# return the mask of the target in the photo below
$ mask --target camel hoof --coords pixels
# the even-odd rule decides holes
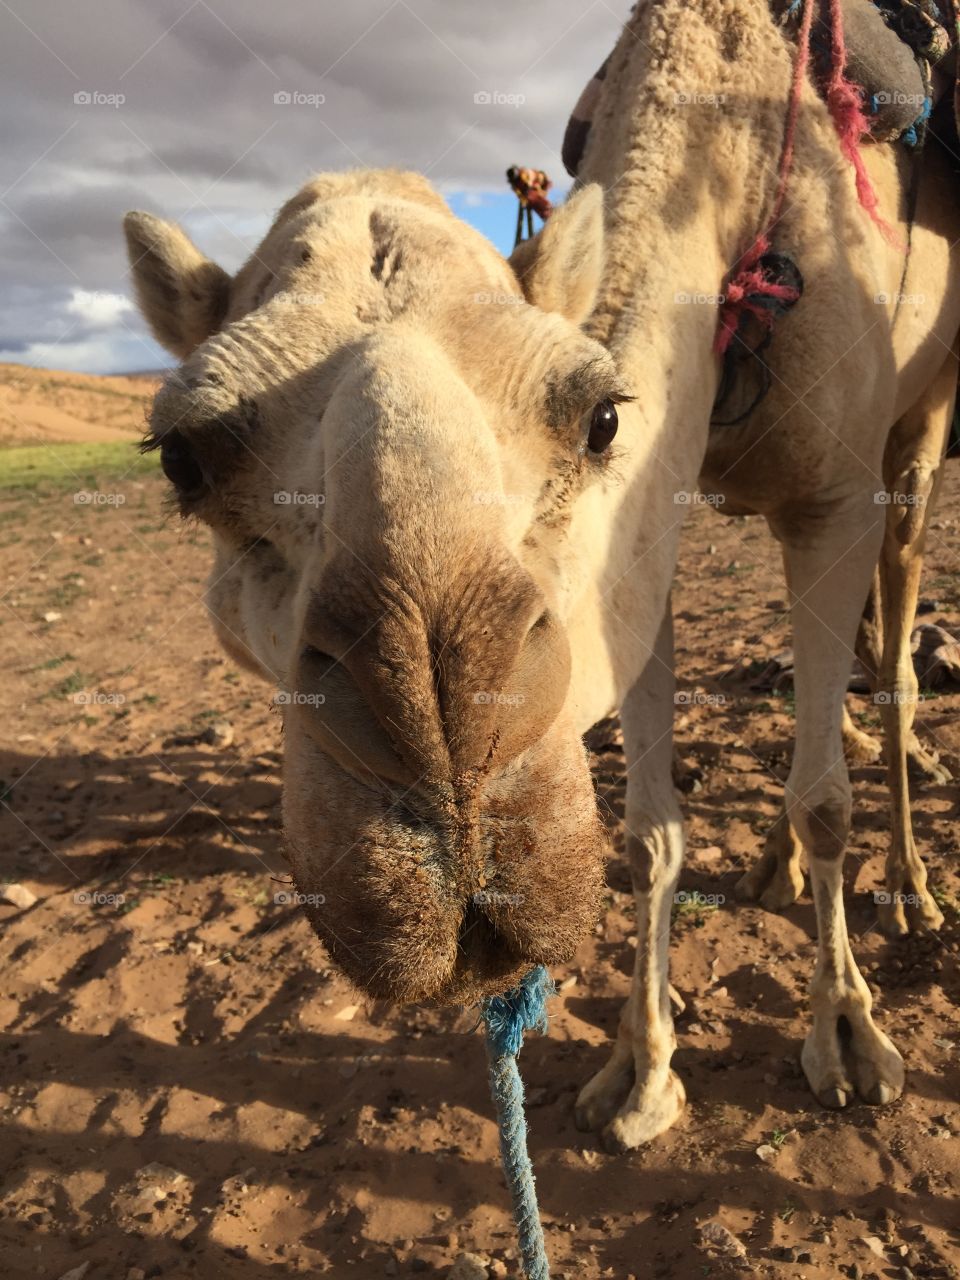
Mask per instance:
[[[574,1123],[580,1132],[598,1132],[603,1131],[626,1101],[634,1082],[634,1072],[632,1059],[623,1064],[619,1061],[615,1050],[610,1060],[587,1083],[580,1092],[574,1108]]]
[[[878,1106],[887,1105],[895,1100],[898,1095],[893,1085],[884,1081],[879,1081],[868,1091],[864,1099],[868,1104]]]
[[[686,1100],[684,1087],[676,1073],[670,1070],[665,1086],[648,1085],[645,1089],[634,1087],[626,1101],[604,1130],[602,1140],[605,1150],[612,1154],[621,1154],[635,1149],[654,1140],[673,1125],[683,1110]]]
[[[889,1103],[901,1095],[905,1076],[902,1058],[888,1037],[874,1024],[866,1002],[858,1010],[845,1000],[841,1006],[828,1002],[819,1015],[814,1003],[814,1025],[804,1044],[801,1062],[810,1087],[821,1104],[831,1110],[846,1107],[857,1096],[865,1102],[877,1105]]]
[[[944,921],[943,913],[928,891],[917,893],[908,885],[904,890],[893,893],[884,893],[878,903],[878,922],[883,933],[891,939],[900,939],[912,932],[923,930],[936,931],[940,929]]]
[[[818,1094],[818,1100],[826,1107],[830,1109],[843,1109],[848,1105],[849,1097],[849,1093],[844,1089],[837,1087],[833,1087]]]
[[[848,764],[863,765],[869,765],[877,763],[881,759],[882,751],[881,743],[870,735],[852,725],[845,725],[843,735],[843,748],[844,756]]]

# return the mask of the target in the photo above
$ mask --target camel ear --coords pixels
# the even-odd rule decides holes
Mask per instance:
[[[223,269],[203,256],[178,226],[143,212],[128,212],[123,223],[132,277],[140,310],[157,340],[176,357],[184,359],[221,326],[227,309],[231,279]]]
[[[521,243],[509,258],[527,301],[549,312],[559,312],[577,325],[586,319],[593,307],[600,282],[604,263],[603,194],[599,184],[591,184],[579,190],[553,212],[543,228],[535,237]]]

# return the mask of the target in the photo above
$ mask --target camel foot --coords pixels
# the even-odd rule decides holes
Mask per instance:
[[[878,922],[883,933],[889,938],[896,939],[924,929],[934,931],[939,930],[944,920],[942,912],[927,889],[918,890],[908,880],[900,891],[879,891],[874,895],[877,906]]]
[[[626,1100],[603,1131],[603,1145],[608,1152],[620,1153],[635,1149],[653,1140],[672,1126],[682,1111],[686,1100],[684,1087],[676,1073],[669,1069],[665,1078],[660,1072],[643,1087],[635,1085]]]
[[[876,763],[880,760],[882,752],[882,744],[871,735],[862,730],[848,720],[843,724],[843,752],[848,764],[867,765]]]
[[[758,861],[735,885],[735,895],[740,901],[759,902],[767,911],[778,912],[793,904],[804,890],[804,877],[796,860],[782,862],[773,854],[764,853]]]
[[[876,1027],[868,1011],[863,1009],[854,1017],[839,1015],[815,1017],[814,1026],[805,1041],[801,1057],[802,1066],[813,1093],[823,1106],[834,1109],[844,1107],[857,1098],[871,1105],[884,1105],[895,1100],[902,1093],[905,1073],[901,1056],[887,1036]]]
[[[910,780],[921,785],[943,785],[952,781],[952,774],[940,761],[939,754],[934,750],[925,748],[912,733],[907,752],[907,764]]]
[[[598,1132],[606,1127],[626,1101],[634,1084],[635,1074],[632,1054],[622,1052],[618,1043],[607,1062],[582,1089],[577,1099],[574,1115],[576,1127],[583,1132]]]

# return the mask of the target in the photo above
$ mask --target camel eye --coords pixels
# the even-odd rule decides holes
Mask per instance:
[[[606,450],[616,435],[618,427],[618,415],[616,405],[610,399],[605,399],[596,405],[592,413],[587,441],[588,448],[592,453],[601,454]]]
[[[179,431],[174,430],[164,437],[161,443],[160,453],[161,467],[164,473],[181,495],[188,497],[198,494],[204,488],[204,476],[201,468],[192,455],[184,438]]]

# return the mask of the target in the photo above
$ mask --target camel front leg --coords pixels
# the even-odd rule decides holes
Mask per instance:
[[[670,1065],[675,1046],[668,968],[671,911],[684,851],[682,820],[672,782],[673,660],[672,623],[669,604],[653,653],[641,677],[627,695],[621,710],[627,768],[626,840],[637,907],[637,948],[631,992],[622,1010],[617,1037],[610,1060],[584,1088],[577,1101],[576,1117],[579,1128],[604,1130],[604,1144],[611,1150],[633,1149],[663,1133],[679,1116],[685,1101],[684,1087]]]
[[[812,520],[774,530],[781,539],[791,601],[796,665],[797,735],[793,762],[785,791],[787,815],[807,854],[818,927],[818,955],[810,990],[812,1026],[803,1046],[802,1065],[814,1094],[825,1106],[842,1107],[857,1094],[867,1102],[882,1103],[897,1097],[903,1088],[903,1063],[896,1049],[871,1018],[872,996],[858,969],[850,947],[843,902],[842,865],[850,827],[851,791],[842,742],[842,709],[862,601],[866,598],[883,531],[882,509],[870,493],[833,510],[829,520]]]

